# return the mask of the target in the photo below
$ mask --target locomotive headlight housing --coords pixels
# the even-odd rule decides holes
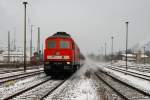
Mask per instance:
[[[70,57],[69,56],[65,56],[62,58],[66,59],[70,59]]]
[[[48,60],[47,62],[46,60],[45,64],[49,64]]]
[[[67,64],[72,64],[69,62],[67,62]]]

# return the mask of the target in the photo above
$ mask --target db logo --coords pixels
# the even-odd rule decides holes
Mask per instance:
[[[56,52],[56,55],[60,55],[60,52]]]

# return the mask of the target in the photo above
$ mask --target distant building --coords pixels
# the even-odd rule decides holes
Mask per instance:
[[[127,60],[129,61],[133,61],[139,63],[143,63],[145,61],[146,62],[147,61],[149,57],[145,54],[140,52],[136,52],[138,53],[131,54],[127,54]],[[126,54],[122,54],[122,60],[126,60]]]
[[[138,58],[136,58],[138,63],[140,63],[144,62],[144,59],[146,63],[148,59],[149,58],[146,54],[142,53],[139,51],[140,52],[136,53],[137,57]]]
[[[136,55],[134,54],[127,54],[127,60],[130,61],[136,61]],[[122,60],[126,60],[126,54],[122,54]]]
[[[10,51],[10,62],[23,62],[24,60],[24,52],[22,51]],[[8,51],[4,51],[1,55],[0,53],[0,62],[6,62],[4,63],[8,62]],[[26,58],[27,56],[26,60],[29,61],[30,61],[30,57],[28,52],[27,51],[27,55]]]

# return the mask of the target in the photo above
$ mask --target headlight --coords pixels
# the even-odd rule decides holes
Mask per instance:
[[[70,64],[70,62],[67,62],[67,64]]]
[[[48,60],[46,63],[45,61],[45,64],[49,64]]]
[[[71,57],[67,56],[62,57],[65,59],[69,59]]]

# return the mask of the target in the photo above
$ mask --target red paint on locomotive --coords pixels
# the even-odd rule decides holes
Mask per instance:
[[[44,59],[44,70],[47,75],[55,75],[56,73],[60,74],[58,73],[75,72],[78,68],[79,66],[80,68],[80,50],[74,41],[71,37],[70,35],[65,32],[58,32],[53,35],[47,38],[45,42]]]

